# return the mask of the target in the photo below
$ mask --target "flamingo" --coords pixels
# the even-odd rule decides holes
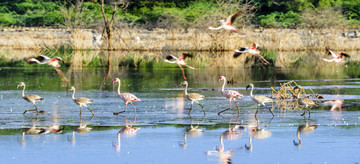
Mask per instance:
[[[220,76],[218,80],[218,82],[222,80],[224,81],[222,87],[221,91],[224,97],[227,97],[225,98],[229,99],[229,108],[222,111],[217,114],[219,115],[223,112],[228,110],[231,109],[231,101],[232,99],[235,103],[237,107],[238,111],[239,114],[239,108],[238,104],[237,104],[235,99],[237,98],[241,99],[243,96],[243,95],[236,91],[232,90],[224,90],[224,89],[226,82],[227,82],[225,77],[224,76]]]
[[[349,55],[344,52],[340,52],[337,56],[333,51],[329,50],[328,49],[329,53],[330,54],[332,55],[331,59],[329,59],[323,58],[322,61],[331,62],[339,63],[343,65],[343,66],[347,68],[348,66],[343,63],[343,61],[342,57],[345,57],[350,58],[350,55]]]
[[[204,115],[206,115],[203,105],[202,105],[197,101],[202,100],[206,97],[202,95],[197,93],[189,93],[189,94],[187,93],[188,83],[189,82],[185,81],[181,83],[181,85],[185,85],[184,92],[185,90],[185,95],[191,102],[191,107],[189,111],[188,115],[190,115],[190,111],[191,113],[193,103],[195,102],[201,106],[204,113]]]
[[[267,108],[268,108],[274,118],[274,115],[271,109],[266,106],[265,103],[269,103],[271,102],[272,104],[273,100],[272,99],[265,96],[259,95],[254,96],[253,94],[253,90],[254,86],[251,82],[246,88],[247,91],[249,87],[251,87],[250,96],[252,100],[258,104],[257,110],[255,114],[255,118],[256,118],[260,105],[262,105]]]
[[[308,107],[311,106],[317,106],[317,104],[313,101],[305,97],[303,98],[299,98],[300,96],[301,90],[299,90],[299,93],[298,91],[296,98],[297,96],[297,101],[299,105],[304,105],[309,114],[309,119],[310,117],[310,111]],[[302,89],[303,88],[299,85],[297,86],[296,87],[295,85],[294,90],[298,89]],[[304,113],[301,114],[301,116],[304,116],[305,115],[305,111],[304,109]]]
[[[51,58],[47,56],[43,55],[40,55],[34,58],[31,58],[27,60],[29,63],[30,64],[36,64],[34,63],[41,64],[45,64],[49,65],[54,68],[60,77],[63,82],[68,82],[69,80],[65,77],[63,73],[63,72],[58,68],[62,66],[58,63],[61,62],[63,63],[61,64],[65,64],[61,57],[57,57]]]
[[[237,16],[238,17],[242,12],[243,11],[239,10],[238,11],[227,17],[226,20],[220,20],[221,25],[220,26],[215,28],[213,27],[206,27],[206,29],[213,30],[217,30],[224,29],[236,32],[240,32],[236,29],[237,28],[231,25],[234,23],[234,22]]]
[[[75,103],[80,106],[80,116],[81,118],[82,111],[81,107],[84,106],[91,112],[94,117],[94,114],[92,110],[87,106],[88,103],[92,103],[94,101],[86,97],[81,97],[75,98],[75,87],[73,86],[68,90],[73,91],[72,98],[74,102]]]
[[[331,106],[330,111],[335,111],[337,107],[339,110],[343,110],[342,105],[344,100],[342,99],[337,99],[335,100],[331,100],[324,102],[324,105],[331,105],[332,107]]]
[[[113,81],[113,86],[115,82],[118,82],[118,88],[117,93],[121,100],[123,100],[125,103],[125,110],[120,112],[115,112],[112,114],[117,115],[120,113],[126,112],[128,102],[129,104],[130,102],[133,107],[136,115],[136,109],[132,102],[135,101],[142,101],[139,98],[134,95],[130,93],[120,93],[120,87],[121,83],[119,78],[115,78]]]
[[[64,65],[64,61],[59,57],[50,58],[50,57],[44,55],[40,55],[34,58],[31,58],[27,60],[29,63],[30,64],[36,64],[34,63],[41,64],[47,64],[55,68],[61,67],[62,66],[58,63],[61,61]]]
[[[37,95],[33,94],[25,95],[24,93],[26,86],[24,82],[20,82],[17,87],[18,88],[22,86],[23,87],[22,94],[23,99],[24,99],[29,102],[33,103],[33,105],[34,105],[36,109],[30,110],[25,110],[23,114],[24,114],[29,111],[36,111],[38,115],[39,111],[36,105],[35,106],[35,102],[44,100],[45,99]],[[40,111],[40,113],[45,113],[45,111]]]
[[[186,81],[187,79],[185,75],[184,70],[181,65],[183,65],[191,69],[195,69],[195,68],[190,66],[185,63],[185,59],[188,57],[192,58],[193,56],[190,54],[186,53],[182,53],[182,55],[178,58],[172,55],[167,55],[165,60],[163,61],[170,63],[175,63],[179,66],[182,71],[183,76]]]
[[[262,64],[267,65],[270,63],[262,56],[261,57],[260,50],[258,48],[258,44],[254,42],[252,48],[245,47],[241,47],[238,49],[232,49],[236,52],[235,53],[233,57],[236,58],[243,54],[243,53],[247,53],[246,52],[250,54],[258,57],[262,63]]]

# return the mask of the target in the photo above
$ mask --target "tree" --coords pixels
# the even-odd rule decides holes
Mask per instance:
[[[104,24],[104,28],[102,33],[102,37],[104,37],[104,33],[106,32],[106,36],[107,40],[108,48],[110,51],[112,48],[112,26],[114,21],[115,15],[117,11],[117,6],[120,5],[120,9],[124,10],[125,9],[128,7],[129,3],[121,0],[117,1],[111,1],[110,3],[114,5],[114,9],[112,13],[111,19],[109,20],[106,15],[104,4],[104,0],[101,0],[101,4],[97,3],[97,5],[101,8],[102,16],[103,14]]]

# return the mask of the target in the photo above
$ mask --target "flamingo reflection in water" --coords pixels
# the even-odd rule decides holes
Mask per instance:
[[[120,135],[124,135],[128,137],[130,137],[135,136],[137,131],[141,129],[141,127],[133,127],[132,125],[128,125],[126,115],[125,117],[125,127],[121,129],[120,130],[117,134],[117,145],[114,141],[112,144],[114,148],[115,147],[117,152],[120,152],[120,148],[121,140]],[[131,124],[133,124],[136,120],[136,116],[135,114],[134,119]]]
[[[264,129],[271,123],[271,122],[273,118],[271,118],[267,125],[260,129],[259,126],[259,120],[256,119],[256,124],[250,124],[249,123],[248,128],[251,132],[251,134],[249,136],[249,146],[245,144],[245,148],[250,151],[252,151],[253,150],[252,139],[264,139],[268,138],[272,136],[272,131],[268,131]]]
[[[79,126],[74,129],[72,133],[72,144],[74,145],[76,140],[75,136],[75,132],[78,133],[89,133],[92,129],[91,127],[87,127],[88,122],[90,122],[93,118],[95,116],[92,116],[89,120],[85,121],[83,121],[81,115],[80,117],[80,121]]]
[[[190,128],[186,129],[186,131],[184,133],[184,141],[183,145],[181,142],[179,145],[185,148],[187,147],[187,135],[194,136],[194,137],[201,136],[202,136],[202,135],[204,131],[203,129],[199,129],[199,122],[197,126],[193,126],[193,122],[191,117],[189,114],[190,124]],[[203,116],[202,121],[204,121],[205,116]]]
[[[229,118],[229,125],[228,130],[224,131],[220,136],[220,142],[221,146],[215,148],[215,151],[209,151],[208,150],[207,155],[214,155],[219,157],[219,162],[222,163],[231,163],[231,158],[233,154],[236,151],[232,150],[229,150],[225,151],[223,140],[224,137],[229,140],[233,140],[238,139],[241,135],[242,137],[242,132],[238,131],[235,130],[238,129],[242,126],[237,124],[235,124],[232,128],[231,125],[231,121]]]
[[[332,100],[326,101],[325,100],[324,105],[329,105],[331,106],[330,111],[336,111],[337,107],[340,111],[343,110],[342,105],[344,100],[342,99],[334,99],[336,100]]]
[[[299,125],[297,131],[297,137],[298,141],[297,143],[294,139],[293,142],[295,146],[301,146],[302,142],[300,136],[300,134],[308,134],[312,131],[316,129],[319,126],[317,125],[310,125],[310,122],[309,124],[308,120],[305,119],[305,124],[303,125]]]

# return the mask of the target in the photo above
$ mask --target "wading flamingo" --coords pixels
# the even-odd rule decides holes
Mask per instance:
[[[26,86],[24,82],[20,82],[17,87],[17,88],[22,87],[23,87],[22,94],[23,99],[24,99],[29,102],[33,103],[33,105],[34,105],[36,109],[30,110],[25,110],[23,114],[24,114],[29,111],[36,111],[38,115],[39,112],[42,113],[47,113],[44,111],[39,111],[37,107],[35,104],[35,102],[44,100],[45,99],[37,95],[33,94],[25,95],[24,93]]]
[[[350,55],[349,55],[344,52],[340,52],[337,56],[333,51],[329,50],[329,54],[333,55],[332,56],[331,59],[327,59],[323,58],[322,61],[331,62],[339,63],[343,65],[345,67],[349,67],[343,63],[343,61],[342,57],[345,57],[350,58]]]
[[[238,10],[238,11],[227,17],[226,20],[220,20],[221,25],[220,26],[215,28],[213,27],[206,27],[206,29],[213,30],[217,30],[224,29],[236,32],[240,32],[236,29],[237,28],[231,25],[234,23],[234,22],[237,16],[238,17],[242,12],[242,10]]]
[[[223,112],[228,110],[231,109],[231,101],[232,99],[235,103],[237,107],[238,111],[239,114],[239,108],[238,104],[237,104],[235,99],[237,98],[241,99],[243,96],[243,95],[236,91],[232,90],[227,90],[223,89],[225,88],[226,81],[227,82],[225,77],[224,76],[220,76],[218,80],[218,82],[222,80],[224,81],[222,87],[221,91],[224,97],[227,97],[225,98],[229,99],[229,108],[222,111],[217,114],[219,115]]]
[[[65,77],[63,73],[63,72],[58,68],[62,66],[58,63],[61,62],[63,63],[61,64],[65,64],[61,57],[57,57],[51,58],[47,56],[43,55],[40,55],[34,58],[31,58],[27,60],[29,64],[45,64],[49,65],[54,68],[60,77],[63,82],[68,82],[69,80]]]
[[[185,90],[185,95],[191,102],[191,106],[188,114],[189,116],[192,110],[193,103],[195,102],[201,106],[204,113],[205,116],[206,114],[206,113],[204,109],[203,105],[202,105],[197,101],[202,100],[206,97],[202,95],[197,93],[189,93],[189,94],[187,93],[188,83],[189,82],[185,81],[181,83],[181,85],[185,85],[184,92]]]
[[[260,106],[262,105],[267,108],[268,108],[274,118],[274,115],[271,109],[264,104],[267,103],[272,103],[273,101],[272,99],[265,96],[259,95],[254,96],[253,94],[253,90],[254,86],[251,82],[246,88],[247,91],[249,87],[251,87],[250,96],[252,100],[258,104],[256,113],[255,114],[255,119],[256,117]]]
[[[82,111],[81,107],[84,106],[91,112],[94,117],[94,114],[92,110],[87,106],[88,103],[92,103],[94,101],[86,97],[81,97],[75,98],[75,87],[73,86],[68,90],[73,91],[72,98],[74,102],[75,103],[80,106],[80,116],[81,118]]]
[[[300,95],[302,88],[299,84],[298,86],[296,86],[295,85],[294,90],[299,89],[299,93],[298,91],[296,98],[297,96],[297,101],[299,105],[301,105],[305,106],[306,110],[308,110],[309,116],[310,119],[310,109],[307,107],[312,106],[317,106],[317,104],[313,101],[305,97],[304,98],[300,98]],[[304,116],[305,114],[305,110],[304,108],[304,113],[301,114],[301,116]]]
[[[252,48],[245,47],[241,47],[238,49],[232,49],[235,51],[234,58],[236,58],[243,54],[244,53],[248,53],[252,55],[257,56],[264,65],[268,65],[269,63],[262,55],[261,57],[260,50],[258,48],[258,44],[254,42]]]
[[[170,63],[176,63],[180,68],[182,72],[184,79],[187,80],[186,76],[185,75],[184,70],[181,65],[183,65],[191,69],[195,69],[195,68],[190,66],[185,63],[185,59],[188,57],[192,58],[193,56],[190,54],[186,53],[182,53],[182,55],[178,58],[172,55],[168,55],[164,61]]]
[[[120,113],[126,112],[128,102],[129,104],[130,102],[133,107],[136,115],[136,109],[132,102],[135,101],[142,101],[134,95],[130,93],[120,93],[120,89],[121,83],[119,78],[115,78],[113,81],[113,86],[115,82],[118,82],[118,88],[117,93],[121,100],[123,100],[125,103],[125,110],[120,112],[115,112],[112,114],[117,115]]]

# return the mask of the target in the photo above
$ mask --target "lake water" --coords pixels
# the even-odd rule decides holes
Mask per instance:
[[[192,113],[188,115],[190,104],[184,97],[183,87],[179,84],[184,80],[179,67],[141,67],[137,68],[117,67],[109,70],[101,67],[61,68],[69,82],[62,82],[54,69],[47,67],[0,67],[0,156],[3,163],[100,163],[118,162],[123,163],[288,163],[360,163],[360,143],[359,139],[360,129],[360,70],[346,69],[339,65],[324,65],[320,67],[292,67],[280,68],[259,66],[230,68],[222,67],[201,67],[196,70],[185,69],[189,85],[189,92],[203,94],[206,98],[200,102],[205,107],[206,115],[202,112],[201,107],[194,103]],[[278,107],[276,103],[267,105],[273,107],[275,118],[265,107],[260,107],[259,114],[254,118],[257,106],[250,98],[246,87],[250,82],[255,85],[254,94],[271,96],[271,87],[278,89],[280,83],[292,81],[302,86],[309,95],[311,89],[325,98],[318,102],[319,106],[311,108],[311,117],[306,113],[305,117],[301,116],[302,110]],[[220,92],[222,82],[216,82],[221,74],[234,83],[226,84],[226,89],[233,89],[245,95],[238,101],[241,113],[237,114],[235,103],[231,102],[233,109],[223,112],[220,117],[217,113],[229,107],[228,101]],[[136,116],[130,103],[126,111],[116,116],[112,113],[124,110],[125,104],[116,94],[117,84],[113,87],[112,80],[117,77],[121,79],[121,92],[131,92],[142,100],[133,104],[137,109]],[[25,94],[37,94],[46,100],[36,103],[39,109],[48,113],[37,115],[33,112],[22,114],[25,110],[34,108],[33,103],[26,102],[21,96],[21,89],[16,86],[22,81],[26,83]],[[87,106],[94,111],[95,117],[83,106],[82,117],[79,116],[79,107],[71,100],[72,92],[67,90],[74,85],[76,89],[75,97],[88,97],[95,101]],[[32,134],[21,135],[26,128],[37,127],[47,127],[55,125],[60,126],[62,133]],[[118,144],[117,134],[126,124],[142,128],[132,135],[120,134],[120,144]],[[323,102],[336,99],[343,100],[342,109],[330,110],[331,106]],[[72,132],[82,124],[93,129],[85,133]],[[239,125],[232,134],[224,133],[228,128],[230,120],[231,127]],[[303,126],[318,126],[307,132],[300,131]],[[205,131],[196,133],[187,131],[191,126]],[[302,144],[298,144],[297,133],[298,129]],[[252,131],[253,127],[258,127],[259,131]]]

